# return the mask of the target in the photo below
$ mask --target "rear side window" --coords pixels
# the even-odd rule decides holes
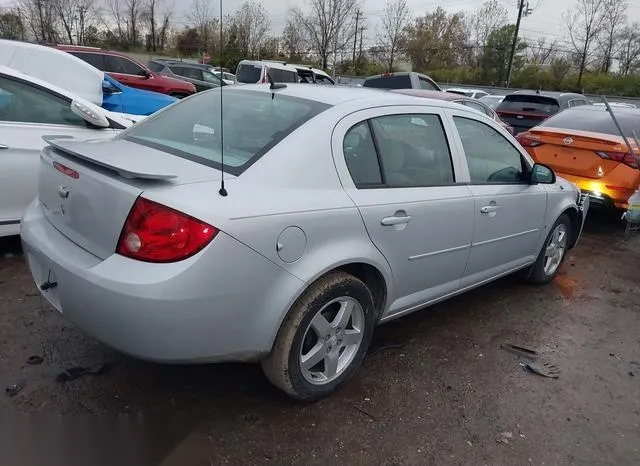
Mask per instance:
[[[411,80],[409,75],[389,75],[391,76],[386,76],[371,78],[364,81],[363,87],[386,89],[411,89],[412,87]]]
[[[330,107],[319,102],[282,95],[273,98],[270,92],[232,90],[223,92],[224,138],[224,170],[237,176],[300,126]],[[144,121],[118,136],[131,141],[218,169],[222,168],[220,90],[199,94]]]
[[[438,91],[438,89],[434,86],[432,82],[423,77],[419,77],[420,88],[422,89],[434,91]]]
[[[271,78],[274,82],[281,83],[298,83],[298,76],[297,72],[285,70],[274,68],[269,68],[267,72],[268,72]]]
[[[505,97],[498,107],[498,110],[503,111],[540,113],[549,115],[557,113],[560,108],[558,101],[553,98],[543,96],[531,95],[523,95],[513,94]]]
[[[408,187],[426,187],[452,184],[454,180],[451,156],[443,127],[438,115],[416,114],[404,114],[379,117],[356,125],[346,134],[343,146],[346,163],[357,188],[376,187],[399,188]]]
[[[470,173],[471,183],[482,184],[492,183],[509,184],[524,182],[525,166],[520,152],[503,136],[490,126],[476,120],[462,117],[453,117],[462,142]]]
[[[198,69],[194,68],[186,67],[171,67],[171,70],[177,75],[196,80],[202,81],[202,71]]]
[[[240,83],[257,83],[260,81],[262,72],[262,67],[254,65],[240,65],[237,70],[236,77],[236,81]]]
[[[96,68],[101,71],[106,71],[106,66],[104,56],[100,54],[93,53],[73,52],[69,52],[73,55],[79,58],[88,63]]]

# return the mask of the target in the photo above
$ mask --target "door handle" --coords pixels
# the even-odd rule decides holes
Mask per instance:
[[[481,208],[481,213],[486,213],[484,214],[495,212],[497,212],[501,207],[497,205],[488,205],[490,206],[485,206]]]
[[[383,218],[381,221],[381,225],[386,226],[393,226],[398,225],[407,224],[412,221],[412,217],[408,215],[400,215],[399,216],[397,212],[396,215],[389,217]]]
[[[10,148],[9,146],[2,144],[0,144],[0,150],[6,150]]]

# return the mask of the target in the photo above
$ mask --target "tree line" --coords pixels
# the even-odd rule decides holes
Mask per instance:
[[[259,0],[247,0],[233,13],[220,18],[217,0],[193,0],[188,12],[178,17],[170,0],[16,0],[16,4],[0,11],[0,37],[42,43],[64,43],[195,57],[208,54],[212,61],[232,69],[242,59],[279,59],[312,64],[339,74],[369,75],[410,66],[413,70],[424,72],[439,80],[464,84],[504,85],[508,78],[507,64],[512,51],[514,56],[511,84],[516,86],[640,95],[640,22],[628,19],[628,0],[576,0],[574,5],[561,15],[565,23],[564,40],[525,39],[521,32],[514,43],[515,21],[498,0],[488,0],[475,11],[449,13],[441,8],[414,15],[406,0],[389,0],[381,14],[368,17],[360,0],[299,0],[299,6],[289,9],[283,32],[275,34],[268,12]]]

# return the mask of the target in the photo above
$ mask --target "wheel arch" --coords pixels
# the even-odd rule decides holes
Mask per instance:
[[[562,215],[566,215],[569,217],[571,226],[571,237],[568,246],[569,248],[573,248],[577,242],[579,237],[582,225],[582,221],[581,216],[577,209],[573,207],[569,207],[562,212],[558,218]]]

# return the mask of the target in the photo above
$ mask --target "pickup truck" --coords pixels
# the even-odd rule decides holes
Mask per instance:
[[[443,91],[435,81],[426,75],[414,72],[399,72],[397,73],[387,73],[366,78],[362,86],[364,87],[384,89],[420,89],[434,91]]]

